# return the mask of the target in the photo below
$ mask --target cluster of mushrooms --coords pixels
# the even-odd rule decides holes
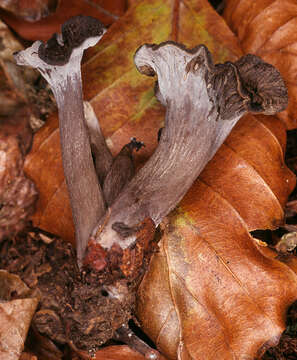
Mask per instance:
[[[170,41],[155,45],[145,44],[138,48],[134,57],[135,64],[140,73],[150,76],[157,76],[156,96],[166,108],[165,125],[161,132],[157,149],[143,167],[134,175],[133,152],[144,145],[134,139],[122,149],[119,155],[113,158],[102,135],[99,123],[89,104],[84,104],[82,92],[81,61],[84,50],[98,42],[105,32],[103,25],[96,19],[86,16],[75,16],[63,25],[61,34],[56,34],[45,44],[37,40],[30,48],[15,54],[16,63],[37,68],[50,85],[56,99],[58,108],[63,165],[75,227],[77,261],[81,270],[97,273],[98,287],[104,288],[105,295],[117,300],[119,306],[130,290],[131,284],[138,284],[156,247],[154,232],[167,214],[176,207],[205,166],[209,162],[240,118],[247,112],[261,113],[270,115],[285,109],[288,99],[286,87],[278,71],[271,65],[264,62],[257,56],[247,55],[234,62],[214,65],[211,54],[203,44],[189,50],[180,44]],[[122,326],[111,333],[116,338],[121,334],[129,340],[132,336],[127,326],[127,320],[123,320]],[[139,350],[154,360],[158,355],[139,346]],[[132,296],[131,309],[135,300]]]

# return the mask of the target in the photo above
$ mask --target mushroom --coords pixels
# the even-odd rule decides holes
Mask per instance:
[[[145,75],[158,77],[157,97],[166,107],[165,127],[162,131],[157,149],[145,165],[138,172],[123,190],[112,205],[108,214],[108,219],[102,219],[93,231],[93,239],[105,249],[111,249],[116,242],[123,250],[131,247],[135,241],[135,233],[132,229],[147,218],[152,220],[156,228],[162,220],[179,202],[206,165],[211,159],[242,115],[249,111],[254,113],[273,114],[282,110],[287,106],[288,98],[286,87],[278,71],[271,65],[264,62],[256,55],[246,55],[234,63],[230,62],[214,65],[209,51],[203,44],[189,50],[179,43],[165,42],[158,45],[143,45],[136,52],[134,60],[138,70]]]
[[[50,84],[58,103],[63,164],[74,219],[79,264],[83,266],[83,281],[93,295],[91,287],[98,287],[102,295],[102,314],[108,313],[107,319],[97,314],[88,314],[89,320],[84,320],[76,314],[74,320],[68,317],[66,322],[81,323],[82,335],[91,339],[91,329],[105,328],[101,335],[94,337],[99,345],[112,337],[126,341],[151,359],[157,359],[157,354],[132,335],[127,323],[133,312],[136,289],[144,274],[156,245],[155,229],[166,215],[177,205],[218,149],[242,115],[249,111],[256,113],[273,114],[286,108],[288,99],[286,87],[278,71],[255,55],[246,55],[234,63],[230,62],[214,65],[209,50],[202,44],[190,50],[178,43],[166,42],[156,45],[143,45],[136,52],[134,59],[137,68],[142,74],[159,77],[156,92],[157,97],[166,108],[165,126],[161,133],[158,147],[144,166],[133,176],[132,151],[143,145],[135,140],[125,146],[114,160],[107,148],[94,114],[86,111],[88,128],[84,117],[80,65],[83,49],[95,44],[103,34],[103,26],[92,18],[78,16],[67,21],[62,28],[62,35],[55,35],[45,44],[36,41],[32,47],[15,55],[18,64],[36,66]],[[92,156],[92,148],[95,156],[96,172]]]
[[[63,167],[67,185],[75,228],[75,233],[77,249],[78,263],[81,264],[90,233],[105,211],[105,205],[100,184],[97,177],[92,158],[89,136],[85,121],[82,94],[82,85],[80,63],[85,49],[96,44],[105,32],[104,26],[98,20],[88,16],[75,16],[62,25],[62,34],[56,34],[45,44],[39,41],[34,42],[31,47],[14,55],[18,65],[27,65],[37,68],[50,85],[56,99],[59,113],[60,140],[62,152]]]

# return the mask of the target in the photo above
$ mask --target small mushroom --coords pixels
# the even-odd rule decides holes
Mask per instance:
[[[158,84],[156,88],[157,97],[166,108],[165,126],[162,131],[157,149],[148,161],[125,187],[112,205],[102,227],[102,220],[93,231],[93,238],[105,249],[110,249],[116,242],[123,249],[130,247],[135,241],[135,236],[122,236],[122,232],[113,224],[121,224],[121,228],[133,228],[147,218],[151,218],[157,227],[164,217],[178,204],[205,166],[211,159],[242,115],[248,112],[271,114],[281,111],[287,106],[288,97],[286,87],[278,71],[271,65],[264,62],[256,55],[246,55],[234,63],[230,62],[214,65],[209,51],[203,44],[189,50],[179,43],[166,42],[159,45],[143,45],[136,52],[134,60],[138,70],[145,75],[158,77]],[[129,233],[126,229],[125,234]]]
[[[37,68],[50,85],[57,102],[59,114],[60,140],[62,151],[63,167],[70,199],[75,229],[78,259],[79,264],[81,264],[90,233],[105,211],[105,205],[100,185],[96,173],[93,162],[88,132],[85,121],[82,94],[82,86],[80,65],[83,53],[85,49],[96,44],[103,35],[105,30],[100,21],[88,16],[75,16],[62,25],[62,34],[56,34],[45,44],[39,41],[34,42],[31,47],[14,55],[18,65],[28,65]]]

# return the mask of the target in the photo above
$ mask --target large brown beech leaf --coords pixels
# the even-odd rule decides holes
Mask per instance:
[[[245,53],[252,53],[257,55],[278,68],[285,80],[288,87],[289,99],[289,105],[287,109],[279,114],[278,117],[285,121],[288,128],[292,129],[297,127],[297,112],[296,108],[297,98],[296,86],[297,63],[297,55],[296,51],[297,43],[296,27],[297,23],[297,4],[295,0],[267,0],[259,1],[239,0],[227,0],[224,13],[224,17],[231,28],[239,38],[242,48]]]
[[[284,124],[277,117],[248,115],[239,122],[225,143],[194,185],[180,205],[162,226],[164,235],[160,243],[160,252],[154,256],[150,269],[139,290],[138,316],[145,330],[153,339],[168,358],[193,359],[252,359],[264,344],[275,344],[283,329],[286,309],[296,299],[297,281],[295,273],[287,266],[265,254],[249,234],[252,229],[276,229],[283,221],[283,208],[290,192],[295,184],[295,179],[286,167],[283,160],[286,138]],[[170,39],[181,42],[190,48],[203,42],[214,55],[215,62],[235,60],[241,53],[237,40],[206,0],[163,1],[159,0],[135,2],[131,9],[110,28],[100,43],[88,52],[83,67],[84,94],[95,110],[111,151],[115,154],[134,136],[145,143],[146,147],[137,154],[138,165],[143,164],[156,147],[158,130],[163,124],[164,110],[154,97],[152,80],[138,74],[133,63],[134,51],[143,43],[157,43]],[[33,218],[34,224],[57,234],[73,242],[73,227],[61,162],[57,115],[53,115],[45,126],[35,137],[32,151],[26,161],[26,173],[34,180],[40,192],[37,210]]]
[[[175,213],[171,214],[160,244],[160,251],[153,259],[139,290],[138,312],[143,328],[156,342],[158,347],[170,358],[175,359],[177,354],[183,359],[216,359],[218,351],[223,359],[252,359],[267,347],[275,345],[284,327],[285,308],[296,298],[296,274],[285,265],[262,254],[253,239],[249,234],[247,225],[233,206],[202,180],[196,182],[181,203]],[[253,202],[255,195],[246,200]]]
[[[57,7],[56,11],[45,18],[32,22],[22,20],[17,16],[18,14],[0,11],[1,18],[23,38],[29,40],[48,40],[54,32],[60,32],[60,26],[70,17],[82,14],[92,16],[97,18],[107,26],[113,23],[118,17],[122,15],[126,9],[126,0],[120,0],[60,0]],[[30,7],[30,3],[22,4],[27,12]],[[13,3],[20,3],[23,1],[10,1]],[[0,7],[1,5],[1,0],[0,1]]]

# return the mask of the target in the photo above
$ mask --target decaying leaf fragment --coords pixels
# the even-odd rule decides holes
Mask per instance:
[[[1,89],[0,100],[1,104],[0,115],[0,239],[6,236],[12,236],[22,229],[28,219],[28,217],[32,215],[37,197],[37,192],[33,182],[24,175],[23,171],[23,167],[25,156],[30,149],[32,141],[32,134],[31,125],[37,122],[37,114],[36,107],[30,104],[30,102],[33,92],[33,83],[37,80],[38,76],[35,70],[29,69],[22,71],[15,63],[12,54],[13,51],[21,50],[22,46],[13,36],[5,24],[0,21],[0,79]]]
[[[35,186],[32,181],[25,176],[23,170],[24,157],[30,146],[32,137],[32,133],[27,119],[30,115],[30,111],[27,106],[23,105],[16,109],[13,115],[11,114],[9,118],[0,119],[0,192],[0,241],[5,237],[12,236],[24,228],[29,216],[34,212],[34,206],[37,196],[37,192]]]
[[[6,271],[0,270],[0,360],[18,360],[23,349],[29,327],[36,308],[38,303],[38,298],[30,296],[30,290],[21,280],[18,276],[10,274]]]
[[[29,104],[34,92],[37,98],[41,97],[40,93],[37,95],[33,90],[33,84],[38,78],[38,74],[33,69],[20,70],[21,68],[16,65],[12,55],[13,51],[21,50],[23,47],[14,37],[7,27],[1,21],[0,26],[0,77],[1,91],[0,100],[1,104],[0,115],[0,228],[0,240],[5,236],[13,235],[23,228],[29,216],[32,215],[37,197],[37,192],[33,182],[26,177],[23,172],[23,167],[25,156],[30,149],[32,141],[32,134],[31,125],[38,122],[37,117],[38,112],[35,105]]]
[[[7,26],[0,20],[0,77],[1,91],[0,98],[1,104],[0,115],[4,117],[8,117],[14,113],[17,109],[19,107],[23,105],[28,101],[30,90],[33,86],[32,85],[38,77],[38,73],[32,69],[23,70],[15,64],[12,53],[23,49],[23,47],[19,41],[15,38]]]
[[[29,2],[20,0],[7,0],[2,2],[1,0],[0,7],[22,19],[33,22],[41,19],[42,18],[47,16],[55,10],[60,0],[33,0]]]
[[[44,17],[37,21],[26,21],[17,16],[20,12],[14,15],[7,12],[2,12],[1,16],[5,22],[11,28],[22,38],[30,41],[41,40],[47,41],[51,37],[53,33],[60,31],[60,27],[65,21],[71,17],[82,14],[92,16],[97,18],[107,26],[113,24],[119,17],[123,15],[126,10],[127,5],[126,0],[115,0],[111,1],[103,0],[88,1],[72,0],[70,7],[68,0],[35,0],[32,2],[26,2],[28,8],[33,5],[42,1],[44,3],[50,3],[53,5],[58,5],[54,13],[47,12],[49,16]],[[10,3],[23,2],[24,4],[24,0],[9,0]]]
[[[35,131],[43,125],[46,117],[56,107],[53,102],[49,93],[49,88],[42,83],[40,74],[35,69],[29,68],[20,68],[15,62],[13,56],[14,52],[22,50],[23,46],[14,36],[6,25],[0,21],[0,79],[1,89],[0,100],[1,104],[0,115],[7,118],[14,115],[20,106],[28,105],[28,121],[33,131]]]
[[[297,232],[290,232],[283,235],[280,240],[277,244],[275,249],[281,253],[284,253],[292,251],[296,248],[297,244]]]

